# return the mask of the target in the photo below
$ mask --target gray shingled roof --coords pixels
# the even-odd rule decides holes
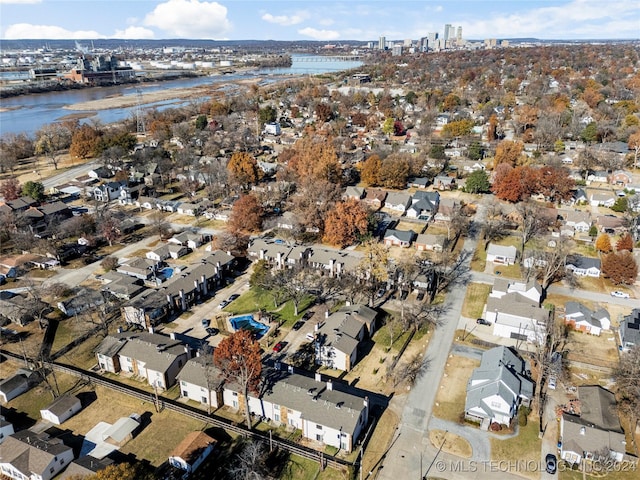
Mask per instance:
[[[348,393],[342,385],[333,384],[332,390],[327,389],[327,383],[297,374],[291,374],[287,372],[279,372],[275,375],[276,380],[262,396],[269,401],[303,413],[305,419],[325,426],[350,432],[354,430],[362,411],[365,409],[365,399],[353,393]]]
[[[66,394],[59,397],[44,410],[46,410],[57,416],[66,412],[74,407],[80,401],[75,395]]]
[[[184,381],[203,388],[208,388],[211,390],[215,390],[224,383],[224,377],[221,371],[214,366],[212,362],[207,363],[204,356],[189,359],[176,377],[180,381]],[[207,380],[207,371],[208,373],[208,383]]]
[[[9,463],[18,470],[27,475],[34,473],[39,475],[43,475],[45,470],[57,455],[72,449],[66,445],[59,439],[49,439],[48,435],[44,433],[38,434],[28,430],[23,430],[7,437],[4,441],[0,450],[0,463]]]
[[[145,362],[146,368],[156,371],[163,372],[175,361],[177,357],[186,353],[184,344],[167,336],[145,332],[126,332],[107,336],[100,344],[95,351],[106,356],[112,357],[116,354]]]
[[[640,345],[640,308],[636,308],[632,310],[630,315],[624,317],[623,321],[620,326],[620,335],[624,342],[628,343],[632,343],[636,345]]]
[[[580,400],[580,417],[583,421],[593,425],[601,429],[611,431],[622,432],[622,430],[616,408],[616,402],[614,394],[600,386],[580,386],[578,389],[578,396]]]

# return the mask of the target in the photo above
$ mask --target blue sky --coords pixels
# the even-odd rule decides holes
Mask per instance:
[[[357,0],[265,0],[259,1],[233,0],[0,0],[0,39],[87,39],[110,38],[148,39],[187,38],[226,40],[256,39],[261,40],[318,40],[332,42],[343,40],[374,40],[383,35],[392,40],[417,39],[429,32],[443,32],[445,23],[462,26],[464,39],[531,37],[546,39],[640,39],[640,3],[636,0],[506,0],[499,1],[459,0],[370,0],[366,2]]]

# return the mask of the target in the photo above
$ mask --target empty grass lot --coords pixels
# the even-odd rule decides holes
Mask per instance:
[[[436,417],[454,422],[460,422],[464,411],[466,396],[466,385],[474,369],[480,365],[480,361],[460,356],[454,356],[448,358],[443,377],[440,383],[433,408],[433,413]]]
[[[538,436],[539,426],[535,413],[531,413],[529,417],[527,425],[518,427],[520,431],[516,437],[504,439],[500,439],[493,437],[490,438],[491,448],[491,458],[493,461],[518,462],[538,462],[540,458],[541,441]],[[532,478],[539,478],[539,472],[535,471],[529,472],[524,472],[520,471],[519,474]]]
[[[462,308],[462,316],[470,318],[480,318],[482,315],[484,306],[491,291],[492,286],[488,284],[478,283],[472,283],[467,286],[466,294]]]

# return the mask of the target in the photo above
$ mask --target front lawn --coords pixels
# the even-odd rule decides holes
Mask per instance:
[[[491,291],[492,286],[488,284],[478,283],[472,283],[467,286],[466,294],[462,308],[462,316],[470,318],[480,318],[483,312],[484,306]]]
[[[535,413],[531,413],[526,426],[520,426],[518,435],[512,438],[500,439],[493,437],[490,438],[491,448],[491,460],[513,463],[518,462],[523,463],[540,462],[541,440],[538,436],[539,430],[539,422],[537,421]],[[534,471],[530,472],[519,472],[521,475],[533,478],[539,478],[539,472]]]
[[[457,423],[460,422],[465,410],[466,392],[467,383],[474,369],[480,365],[479,361],[460,356],[453,355],[448,358],[445,368],[444,374],[441,380],[433,408],[433,415],[439,418]]]
[[[291,326],[302,317],[306,309],[313,305],[314,301],[314,297],[310,295],[306,296],[299,304],[298,315],[295,315],[293,301],[289,300],[280,304],[276,307],[274,303],[273,298],[269,293],[263,290],[255,288],[252,288],[242,295],[223,310],[234,315],[253,313],[259,310],[272,313],[276,319],[280,319],[282,323]]]

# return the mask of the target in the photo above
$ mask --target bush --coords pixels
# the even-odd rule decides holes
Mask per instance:
[[[118,260],[116,257],[110,256],[106,256],[101,263],[102,269],[103,267],[105,271],[110,271],[115,270],[118,266]]]

